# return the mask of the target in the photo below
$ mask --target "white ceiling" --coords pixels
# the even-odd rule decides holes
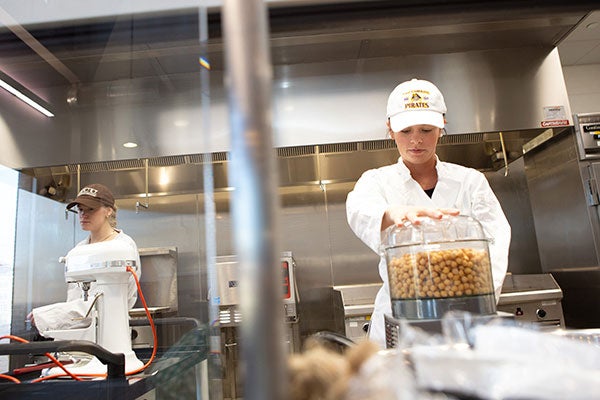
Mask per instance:
[[[561,62],[563,66],[570,66],[592,64],[600,64],[600,9],[587,15],[568,35],[558,46]]]

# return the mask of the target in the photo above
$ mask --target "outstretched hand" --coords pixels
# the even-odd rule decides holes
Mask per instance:
[[[440,219],[445,215],[450,215],[454,216],[460,213],[458,209],[448,208],[436,208],[413,206],[391,206],[385,213],[382,222],[382,230],[383,230],[392,225],[400,226],[406,222],[410,222],[416,225],[420,224],[420,217],[427,217],[435,219]]]

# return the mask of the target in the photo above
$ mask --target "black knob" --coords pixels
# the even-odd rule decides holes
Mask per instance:
[[[544,318],[547,314],[547,312],[543,309],[537,309],[536,311],[536,315],[540,318]]]
[[[365,323],[364,325],[363,323],[362,330],[366,333],[368,333],[369,329],[369,323]]]
[[[518,316],[522,316],[524,314],[523,310],[519,307],[518,306],[515,312],[515,315]]]

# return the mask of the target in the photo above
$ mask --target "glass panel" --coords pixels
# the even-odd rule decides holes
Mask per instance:
[[[1,222],[0,229],[0,336],[6,335],[10,333],[12,310],[12,293],[14,262],[15,225],[17,198],[18,172],[0,165],[0,195]],[[8,356],[0,356],[0,371],[6,371],[8,368]]]
[[[50,199],[19,189],[16,221],[14,286],[13,309],[11,334],[30,340],[35,337],[35,330],[26,319],[32,308],[55,302],[62,302],[66,300],[67,288],[64,275],[64,266],[59,262],[59,258],[66,255],[75,242],[74,227],[75,215],[71,213],[67,214],[64,205]],[[12,356],[10,362],[11,368],[16,368],[31,360],[23,356]]]
[[[80,228],[76,214],[65,212],[65,205],[88,183],[103,183],[113,191],[118,209],[117,227],[133,238],[140,252],[142,274],[139,279],[153,322],[148,319],[140,298],[130,313],[131,349],[142,362],[154,361],[140,374],[126,382],[124,396],[107,394],[106,398],[137,398],[148,394],[155,398],[222,398],[219,323],[207,330],[208,321],[218,321],[208,302],[210,266],[219,251],[232,254],[228,216],[216,222],[213,169],[203,167],[212,161],[212,153],[227,148],[228,134],[211,134],[213,121],[226,121],[222,103],[215,106],[211,90],[211,80],[222,81],[222,64],[219,59],[209,60],[206,53],[209,42],[206,11],[184,0],[158,6],[128,0],[124,2],[89,2],[82,6],[65,7],[63,3],[12,2],[1,7],[0,20],[4,28],[0,34],[1,78],[50,110],[54,116],[44,115],[16,98],[1,95],[0,139],[16,151],[2,151],[14,164],[32,167],[23,171],[34,178],[31,187],[18,193],[14,286],[11,333],[33,341],[43,340],[26,318],[31,308],[66,301],[65,269],[57,260],[90,234]],[[181,190],[163,172],[176,164],[190,171],[192,186]],[[43,356],[12,355],[10,370],[46,360]],[[33,379],[41,376],[39,370],[19,377],[25,384],[14,390],[26,397]],[[104,307],[110,297],[106,290],[95,307]],[[98,312],[96,332],[103,332],[101,324],[107,320]],[[214,363],[206,363],[209,335]],[[157,185],[149,184],[149,176],[159,175]],[[155,346],[152,324],[155,328],[157,341]],[[71,386],[66,391],[82,389]]]

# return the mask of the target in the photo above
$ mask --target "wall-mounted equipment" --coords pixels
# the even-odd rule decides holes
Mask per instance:
[[[600,158],[600,113],[587,113],[583,114],[574,114],[574,122],[579,153],[580,160],[593,159]]]

